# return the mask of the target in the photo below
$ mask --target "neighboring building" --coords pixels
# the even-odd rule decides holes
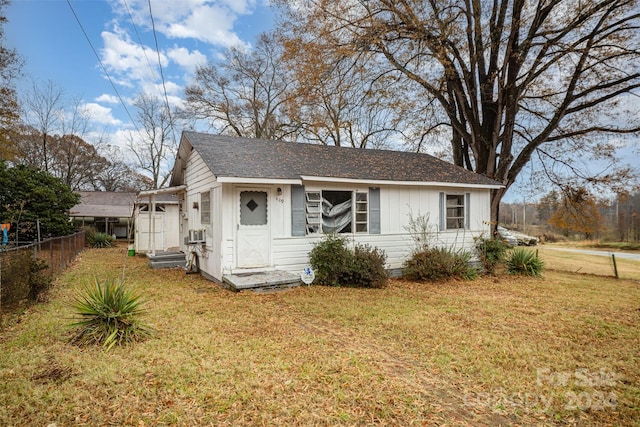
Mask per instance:
[[[299,143],[240,138],[184,131],[178,150],[170,188],[160,191],[178,194],[180,224],[176,226],[180,234],[180,249],[198,261],[201,273],[206,277],[220,281],[225,275],[274,270],[299,274],[308,263],[308,253],[325,232],[335,232],[349,237],[352,241],[372,245],[384,250],[387,255],[387,268],[398,271],[413,248],[412,237],[408,230],[410,218],[427,214],[435,229],[433,237],[443,246],[472,249],[474,236],[490,235],[490,190],[502,187],[499,183],[428,155],[384,150],[368,150]]]
[[[117,238],[126,239],[131,237],[133,222],[133,213],[136,196],[136,192],[117,192],[95,191],[77,191],[81,198],[79,203],[70,209],[69,215],[74,222],[74,224],[77,228],[88,226],[95,228],[97,231],[104,232],[110,235],[115,235]]]

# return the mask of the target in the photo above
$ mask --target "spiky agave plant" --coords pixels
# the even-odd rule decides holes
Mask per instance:
[[[72,342],[82,344],[101,344],[108,350],[114,346],[141,340],[152,335],[154,330],[139,320],[145,310],[143,306],[144,302],[140,294],[125,286],[124,282],[107,279],[102,282],[95,277],[93,283],[86,286],[73,299],[72,306],[79,317],[78,321],[71,324],[77,331],[72,338]]]
[[[97,248],[106,248],[112,246],[114,240],[112,236],[106,233],[100,232],[96,232],[87,234],[87,241],[90,247]]]
[[[537,277],[541,276],[544,266],[544,262],[532,251],[520,248],[516,248],[508,258],[506,264],[508,272],[512,274],[517,274]]]

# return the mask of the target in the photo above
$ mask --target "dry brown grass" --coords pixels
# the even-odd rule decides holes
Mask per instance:
[[[614,270],[612,258],[609,256],[591,255],[574,252],[555,249],[551,246],[542,245],[529,250],[537,250],[540,256],[545,263],[545,268],[552,270],[556,270],[575,273],[614,277]],[[625,279],[640,280],[640,261],[629,260],[620,257],[616,257],[616,263],[619,277]]]
[[[126,247],[88,251],[59,280],[49,303],[30,308],[18,321],[0,332],[0,425],[198,425],[567,425],[634,425],[640,417],[640,367],[636,359],[640,351],[640,285],[636,282],[546,271],[543,279],[525,279],[506,276],[475,281],[423,284],[395,281],[383,290],[341,288],[303,287],[276,294],[231,293],[212,283],[179,270],[151,271],[142,257],[126,258]],[[127,282],[143,289],[150,299],[147,321],[159,331],[155,339],[106,352],[99,348],[73,346],[68,343],[71,295],[95,274],[120,274],[125,261]]]

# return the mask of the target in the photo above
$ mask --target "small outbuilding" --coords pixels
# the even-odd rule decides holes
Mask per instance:
[[[179,232],[180,248],[208,279],[223,281],[227,275],[241,276],[245,273],[283,271],[299,275],[309,262],[309,252],[325,233],[336,233],[348,237],[350,241],[378,247],[387,253],[387,269],[398,272],[414,247],[410,231],[412,219],[428,217],[436,244],[459,249],[472,249],[475,237],[490,234],[490,191],[501,187],[500,183],[429,155],[397,151],[350,148],[301,143],[232,137],[193,132],[183,132],[178,150],[170,188],[162,190],[178,195],[179,223],[174,225]]]
[[[161,190],[149,190],[138,193],[135,208],[135,253],[174,252],[180,250],[180,206],[176,194],[166,193]]]

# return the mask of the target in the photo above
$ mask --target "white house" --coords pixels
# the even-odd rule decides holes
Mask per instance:
[[[222,281],[225,275],[277,270],[299,274],[308,263],[308,253],[324,233],[336,232],[348,237],[351,241],[375,246],[387,252],[387,268],[398,271],[414,245],[408,229],[410,216],[429,215],[439,244],[460,248],[472,248],[474,236],[490,233],[490,190],[501,187],[500,183],[448,163],[429,155],[385,150],[370,150],[300,143],[241,138],[184,131],[177,154],[171,184],[178,196],[180,209],[180,247],[190,259],[198,262],[201,273],[207,278]]]

